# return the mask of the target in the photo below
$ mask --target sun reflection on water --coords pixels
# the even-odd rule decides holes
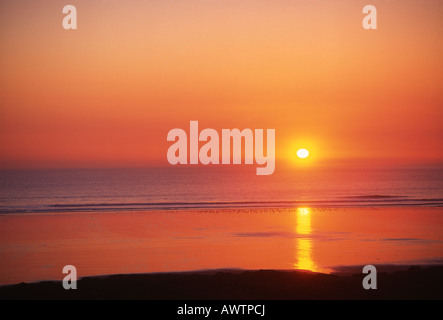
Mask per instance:
[[[296,232],[297,236],[296,241],[296,259],[295,268],[313,271],[318,271],[317,267],[312,259],[312,240],[310,239],[310,235],[312,231],[311,224],[311,212],[309,208],[298,208],[296,218]]]

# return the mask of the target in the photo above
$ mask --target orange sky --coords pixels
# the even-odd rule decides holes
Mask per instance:
[[[390,164],[443,162],[442,138],[443,68],[443,1],[288,1],[219,0],[181,1],[21,1],[0,1],[0,167],[58,167],[167,165],[166,152],[170,144],[166,140],[167,131],[177,127],[189,130],[189,120],[198,120],[201,128],[272,128],[276,130],[276,157],[285,159],[289,147],[294,144],[313,149],[318,159],[347,162],[351,159],[388,159]],[[362,7],[367,4],[376,5],[378,12],[378,31],[367,31],[362,28]],[[78,12],[78,30],[67,31],[62,28],[62,7],[68,4],[76,5]]]

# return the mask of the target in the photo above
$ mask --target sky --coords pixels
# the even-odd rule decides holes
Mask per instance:
[[[232,0],[136,1],[37,1],[0,1],[0,168],[147,166],[167,165],[167,133],[174,128],[189,130],[189,121],[198,119],[200,128],[276,129],[276,158],[286,162],[298,148],[307,148],[314,160],[346,165],[355,161],[396,165],[443,163],[442,127],[443,78],[443,2],[439,0],[367,1]],[[69,4],[77,6],[78,30],[64,30],[62,8]],[[377,30],[363,30],[363,8],[367,3],[377,7]]]

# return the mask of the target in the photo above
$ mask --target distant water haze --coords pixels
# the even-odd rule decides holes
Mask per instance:
[[[156,168],[106,169],[17,170],[0,172],[0,213],[50,212],[119,211],[136,211],[201,208],[289,208],[301,206],[328,207],[411,205],[409,206],[443,206],[443,170],[436,168],[388,168],[384,169],[364,168],[341,168],[279,169],[271,176],[257,177],[252,166],[222,167],[213,166],[203,167],[171,167]]]

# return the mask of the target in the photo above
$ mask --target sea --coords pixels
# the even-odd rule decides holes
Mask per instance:
[[[344,272],[350,268],[360,273],[363,265],[372,264],[382,271],[384,266],[443,265],[443,170],[434,168],[357,168],[335,167],[277,168],[273,175],[257,177],[254,166],[235,166],[178,166],[151,168],[105,169],[10,170],[0,172],[0,285],[63,279],[63,266],[74,264],[80,277],[122,274],[231,269],[257,270],[262,269],[290,270],[299,269],[325,273]]]
[[[202,209],[247,208],[288,208],[304,206],[313,207],[367,207],[390,206],[443,206],[443,167],[399,168],[394,167],[384,168],[341,167],[289,168],[276,169],[273,175],[265,176],[256,176],[253,166],[171,166],[167,167],[135,168],[7,170],[0,171],[0,214],[56,212],[103,212]]]

